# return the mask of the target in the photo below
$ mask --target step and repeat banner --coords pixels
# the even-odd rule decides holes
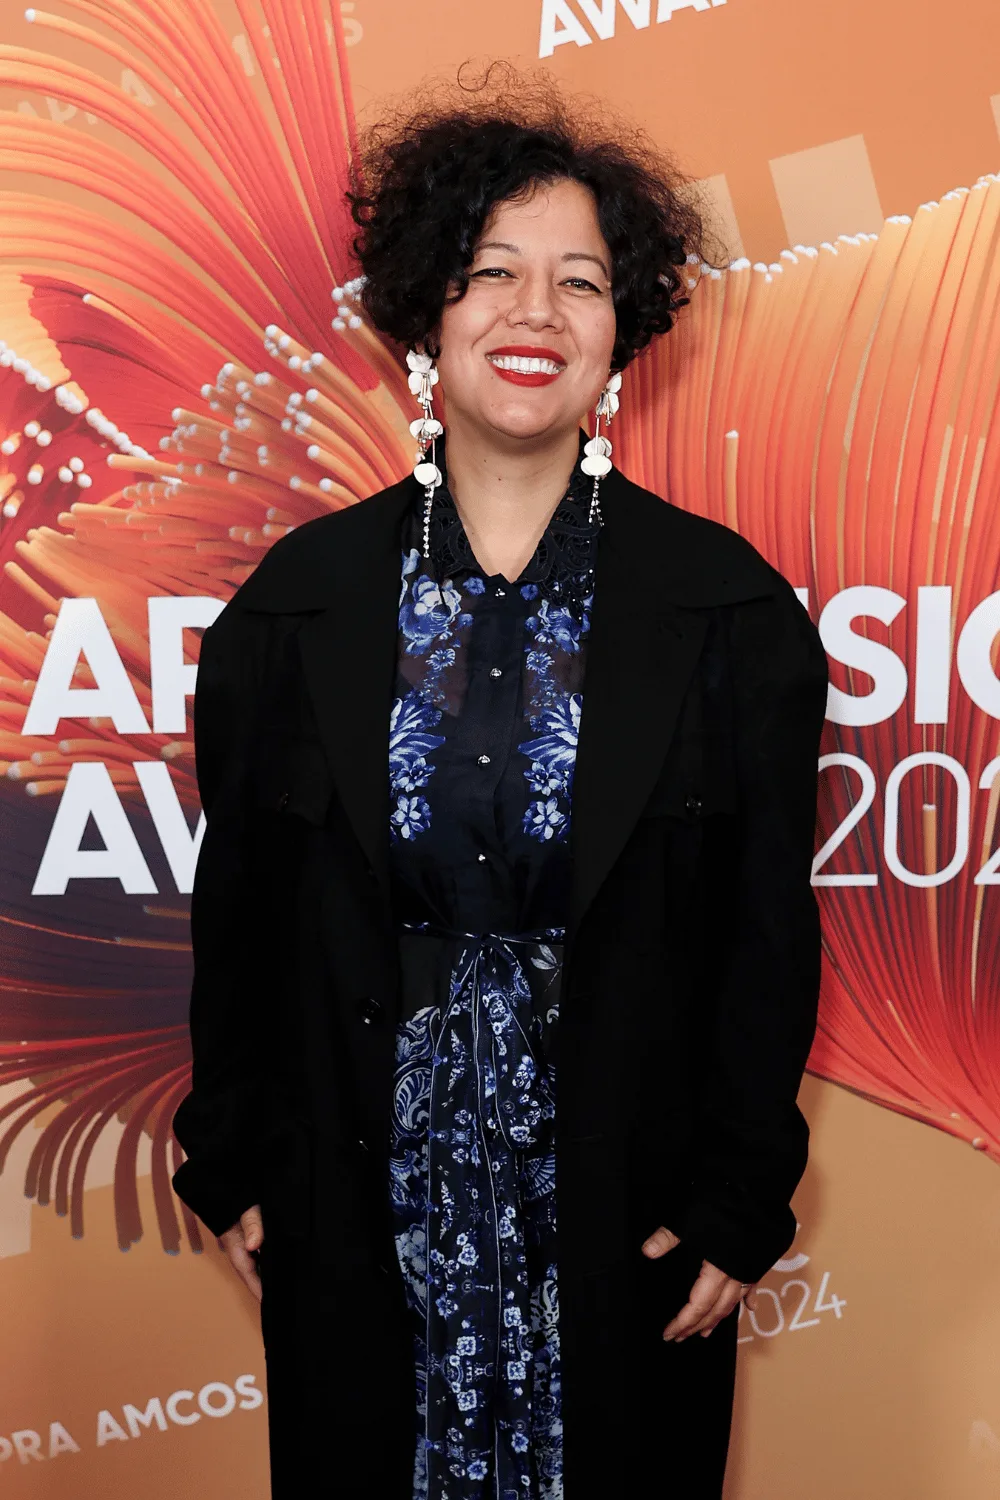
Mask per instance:
[[[1000,20],[994,0],[941,9],[887,0],[341,0],[57,0],[43,11],[0,0],[0,1437],[0,1491],[55,1500],[209,1494],[261,1500],[268,1494],[264,1368],[254,1309],[209,1237],[171,1196],[172,1113],[187,1087],[188,898],[200,834],[190,717],[200,633],[277,537],[308,517],[366,496],[409,469],[406,374],[357,309],[342,192],[357,130],[418,81],[500,56],[548,71],[638,120],[695,180],[726,253],[700,276],[682,324],[626,374],[615,455],[639,483],[742,531],[787,575],[820,627],[832,663],[814,877],[826,929],[823,1012],[801,1100],[813,1127],[813,1159],[797,1198],[798,1239],[765,1280],[756,1313],[741,1312],[741,1362],[728,1500],[984,1500],[1000,1489],[1000,708],[1000,186]]]

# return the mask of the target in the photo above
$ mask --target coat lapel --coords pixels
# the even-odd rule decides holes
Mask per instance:
[[[616,528],[608,524],[601,536],[574,783],[572,826],[574,865],[569,927],[574,931],[625,844],[663,766],[685,694],[699,656],[707,626],[705,617],[664,602],[645,601],[641,611],[636,608],[635,538],[626,552]]]
[[[574,783],[572,824],[573,878],[568,927],[573,934],[625,845],[663,767],[708,629],[708,608],[773,593],[777,575],[738,535],[664,502],[612,471],[602,483],[602,507],[605,519],[600,538]]]
[[[395,680],[400,573],[400,525],[412,486],[405,482],[384,495],[358,506],[353,536],[343,536],[338,554],[330,559],[327,606],[306,619],[298,638],[303,670],[321,736],[345,813],[383,892],[388,898],[389,773],[388,768],[389,721]]]

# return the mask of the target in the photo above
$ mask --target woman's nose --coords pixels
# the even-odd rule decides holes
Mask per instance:
[[[527,284],[522,288],[521,295],[515,299],[506,320],[510,326],[522,325],[534,329],[559,326],[561,321],[548,281]]]

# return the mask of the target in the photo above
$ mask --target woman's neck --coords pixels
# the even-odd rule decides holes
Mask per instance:
[[[551,517],[566,492],[572,470],[578,459],[578,428],[573,428],[540,445],[507,441],[494,444],[477,432],[472,434],[459,423],[448,427],[446,456],[448,485],[477,561],[487,575],[502,574],[514,582],[530,560]]]

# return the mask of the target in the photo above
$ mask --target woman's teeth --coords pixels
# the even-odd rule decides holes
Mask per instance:
[[[499,368],[525,374],[536,373],[556,374],[564,367],[548,359],[506,355],[502,356],[489,355],[489,361]]]

